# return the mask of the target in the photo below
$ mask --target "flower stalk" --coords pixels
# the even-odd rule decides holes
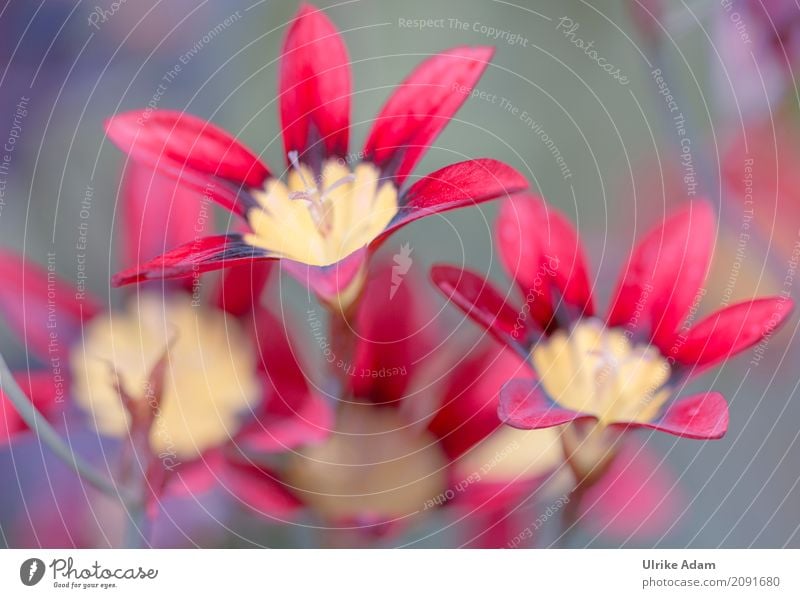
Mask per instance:
[[[68,466],[72,469],[84,480],[100,491],[109,496],[120,500],[126,505],[132,502],[126,491],[118,487],[112,480],[75,453],[61,438],[55,430],[28,398],[15,381],[2,354],[0,354],[0,388],[15,408],[22,419],[44,444],[49,448]]]

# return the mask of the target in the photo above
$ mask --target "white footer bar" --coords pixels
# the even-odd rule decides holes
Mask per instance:
[[[756,597],[800,596],[800,550],[465,550],[359,550],[355,551],[321,550],[0,550],[0,596],[162,596],[168,591],[198,591],[203,596],[239,597],[235,592],[256,591],[259,596],[308,596],[313,595],[363,597],[499,596],[501,591],[523,596],[561,595],[576,596],[578,592],[616,596],[717,596]]]

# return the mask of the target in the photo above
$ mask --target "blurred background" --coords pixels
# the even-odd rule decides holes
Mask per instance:
[[[342,32],[350,52],[354,80],[352,150],[358,150],[372,118],[397,83],[423,58],[453,45],[496,45],[496,56],[474,93],[415,171],[416,176],[465,158],[487,156],[506,161],[527,175],[535,191],[574,218],[588,248],[601,305],[606,300],[634,240],[686,198],[708,196],[720,214],[715,262],[701,309],[703,313],[739,299],[784,291],[798,295],[792,269],[800,236],[800,115],[793,67],[800,51],[800,11],[793,3],[726,0],[615,2],[463,0],[457,2],[351,0],[319,3]],[[80,226],[88,220],[86,287],[113,304],[120,300],[107,281],[116,268],[117,213],[123,155],[103,137],[103,119],[118,112],[150,106],[188,111],[225,127],[275,166],[283,162],[276,102],[277,61],[284,29],[298,7],[294,1],[102,0],[6,1],[0,10],[0,141],[12,143],[0,180],[0,244],[43,264],[54,254],[57,271],[67,279],[77,279]],[[751,352],[703,378],[698,387],[722,391],[731,403],[730,433],[719,442],[694,442],[661,435],[645,436],[676,474],[688,506],[667,536],[632,545],[671,547],[800,547],[800,403],[797,368],[800,352],[796,318],[769,342],[764,358],[753,366]],[[497,206],[488,205],[423,220],[403,230],[384,251],[407,241],[413,250],[413,269],[424,276],[433,262],[463,264],[488,273],[504,288],[511,287],[498,264],[491,233]],[[11,509],[35,471],[20,471],[11,455],[0,454],[0,508]],[[13,367],[25,364],[25,352],[2,327],[0,349]],[[303,292],[287,279],[279,296],[286,305]],[[576,542],[591,546],[609,546],[603,538],[587,535]],[[453,326],[472,327],[451,311]],[[435,538],[419,545],[448,544]]]

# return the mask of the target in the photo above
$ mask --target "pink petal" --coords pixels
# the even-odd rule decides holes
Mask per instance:
[[[251,246],[243,241],[241,235],[230,234],[204,237],[178,247],[138,267],[125,270],[112,277],[112,284],[116,287],[147,280],[179,278],[198,275],[202,273],[263,260],[277,259],[262,250]]]
[[[617,424],[620,426],[641,427],[664,432],[681,437],[704,440],[722,438],[727,431],[729,419],[728,406],[723,396],[717,393],[705,393],[681,399],[671,404],[659,418],[649,423],[632,422],[628,424]]]
[[[110,139],[125,153],[149,166],[164,170],[173,175],[186,169],[205,175],[213,175],[248,188],[260,188],[270,175],[269,170],[254,153],[222,129],[200,118],[181,112],[164,110],[144,111],[121,113],[107,120],[106,131]]]
[[[699,289],[706,277],[715,241],[715,219],[713,209],[706,200],[693,200],[645,235],[635,248],[626,266],[623,270],[608,317],[608,323],[612,326],[627,326],[638,318],[642,324],[650,326],[650,334],[658,346],[666,353],[670,352],[676,332],[696,298]]]
[[[374,123],[364,147],[365,160],[373,162],[381,169],[383,176],[394,176],[396,183],[399,187],[439,134],[469,96],[491,59],[494,49],[490,47],[472,47],[462,46],[440,53],[424,61],[402,82],[387,101]]]
[[[499,161],[487,158],[481,158],[458,163],[447,166],[418,180],[403,194],[401,211],[379,239],[380,241],[398,229],[420,218],[449,210],[477,204],[521,191],[527,188],[527,181],[518,171]]]
[[[662,461],[645,447],[625,443],[605,474],[583,497],[581,518],[579,523],[595,532],[626,540],[641,538],[658,538],[670,530],[684,506],[685,500],[681,494],[674,475]]]
[[[126,166],[123,181],[123,195],[124,265],[130,267],[164,253],[167,249],[194,239],[200,233],[204,232],[211,217],[210,208],[203,206],[201,194],[173,178],[160,174],[152,168],[135,162],[129,162]]]
[[[431,268],[430,276],[434,283],[446,297],[462,310],[471,319],[489,332],[502,343],[522,353],[526,353],[532,337],[536,332],[529,319],[524,316],[524,312],[511,306],[502,295],[492,284],[473,272],[448,265],[436,265]]]
[[[554,310],[551,288],[558,290],[561,299],[579,315],[593,316],[592,293],[585,253],[578,235],[571,223],[562,213],[545,203],[541,198],[526,194],[519,194],[502,203],[496,226],[499,253],[506,270],[512,275],[531,303],[531,312],[544,330],[550,326]]]
[[[348,152],[349,118],[351,87],[349,61],[345,45],[338,31],[323,12],[307,4],[301,7],[286,36],[281,57],[279,85],[281,122],[286,153],[297,151],[304,162],[314,164],[320,161],[314,157],[338,156],[344,158]],[[312,156],[302,156],[306,152],[311,152]]]
[[[11,252],[0,250],[0,314],[28,351],[48,363],[68,349],[71,342],[80,334],[82,325],[100,311],[100,304],[89,294],[78,290],[70,283],[51,272]]]
[[[737,355],[756,344],[779,328],[792,312],[794,307],[793,300],[783,297],[769,297],[739,303],[715,312],[698,323],[690,329],[683,344],[677,354],[677,361],[701,370]]]
[[[338,262],[329,266],[321,267],[311,266],[286,259],[281,260],[281,267],[300,283],[315,293],[321,301],[337,306],[338,296],[354,283],[365,267],[371,251],[368,247],[357,251]]]
[[[577,412],[561,407],[547,397],[537,382],[532,380],[520,380],[516,379],[507,383],[500,392],[500,399],[498,409],[498,415],[501,421],[516,428],[523,429],[538,429],[551,427],[575,421],[597,418],[591,415]]]

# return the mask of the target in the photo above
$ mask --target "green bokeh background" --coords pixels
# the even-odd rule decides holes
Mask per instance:
[[[742,208],[719,188],[720,149],[736,133],[726,115],[725,90],[718,87],[709,30],[719,8],[716,2],[670,3],[662,21],[673,39],[656,55],[653,36],[636,29],[624,2],[449,0],[319,2],[342,31],[353,63],[352,150],[357,151],[366,136],[369,123],[393,88],[422,58],[455,45],[493,44],[498,50],[478,89],[505,99],[538,122],[557,147],[572,176],[566,180],[547,145],[517,116],[489,101],[473,98],[465,104],[415,171],[416,176],[465,158],[486,156],[504,160],[528,175],[533,189],[575,219],[586,244],[601,305],[606,301],[618,271],[635,238],[685,198],[686,188],[675,174],[681,152],[646,62],[661,65],[686,117],[696,168],[704,167],[703,191],[724,215],[720,220],[736,234]],[[86,21],[95,5],[59,3],[49,35],[24,38],[25,17],[5,25],[13,38],[25,40],[20,54],[9,54],[3,88],[8,123],[18,98],[26,93],[33,100],[14,159],[0,219],[1,243],[43,263],[54,252],[60,274],[74,280],[80,204],[88,185],[95,190],[90,212],[88,288],[115,304],[120,298],[107,281],[117,267],[113,252],[120,224],[115,219],[123,155],[103,138],[102,121],[112,113],[146,106],[165,74],[206,33],[230,15],[241,15],[197,54],[165,91],[157,107],[185,110],[205,117],[233,132],[277,168],[283,161],[276,101],[277,60],[285,26],[297,8],[296,2],[270,1],[149,2],[126,3],[96,31]],[[646,441],[662,453],[678,475],[690,507],[671,534],[657,542],[659,546],[725,547],[800,547],[800,451],[797,439],[800,410],[795,393],[798,350],[793,321],[771,341],[765,360],[747,373],[749,356],[707,375],[697,388],[714,387],[731,399],[731,430],[726,440],[704,443],[656,435]],[[412,244],[415,271],[423,276],[432,262],[465,263],[510,288],[498,261],[490,231],[498,206],[488,205],[423,220],[401,231],[385,251],[390,254],[402,241]],[[771,262],[786,263],[765,241],[748,246],[744,270],[733,291],[734,298],[767,293],[776,287]],[[621,85],[566,39],[556,24],[564,15],[580,25],[576,36],[595,42],[596,50],[630,79],[630,85]],[[720,243],[703,310],[716,307],[733,260],[729,247]],[[475,22],[523,37],[526,45],[493,40],[472,28]],[[3,329],[0,340],[12,364],[24,364],[23,350]],[[421,30],[400,26],[401,19],[444,19],[445,26]],[[304,293],[288,280],[280,294],[285,306],[297,303]],[[584,543],[603,547],[608,542],[586,535]],[[467,31],[450,26],[449,18],[468,23]],[[452,325],[471,327],[451,312]]]

